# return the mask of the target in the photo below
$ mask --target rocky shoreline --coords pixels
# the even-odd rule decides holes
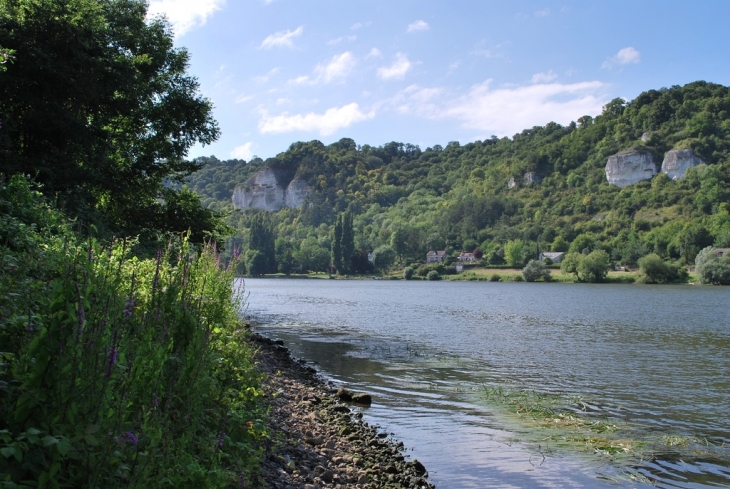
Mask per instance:
[[[265,376],[262,384],[269,409],[268,427],[271,437],[266,443],[260,483],[262,487],[281,489],[369,488],[406,488],[431,489],[435,487],[427,481],[427,470],[418,460],[407,461],[402,453],[404,447],[402,442],[397,443],[382,432],[362,420],[362,414],[354,408],[370,404],[369,395],[359,395],[329,385],[301,360],[294,359],[281,341],[275,341],[252,332],[248,340],[256,353],[256,363]]]

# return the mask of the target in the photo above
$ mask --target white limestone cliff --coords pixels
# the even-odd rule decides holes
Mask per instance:
[[[264,168],[251,177],[241,186],[235,188],[232,198],[234,208],[239,209],[257,208],[272,211],[277,211],[284,207],[300,207],[309,195],[311,190],[308,184],[302,180],[292,180],[285,190],[281,185],[276,172],[270,168]]]
[[[688,169],[699,165],[702,163],[701,159],[694,154],[692,149],[681,149],[679,150],[672,150],[666,153],[665,157],[662,164],[661,172],[666,174],[670,179],[675,180],[683,178],[687,170]]]
[[[640,181],[650,179],[657,173],[656,165],[651,154],[635,148],[627,149],[609,157],[605,169],[607,179],[609,184],[613,184],[622,188]]]

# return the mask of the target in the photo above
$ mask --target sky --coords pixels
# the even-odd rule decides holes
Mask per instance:
[[[346,136],[361,145],[377,146],[394,141],[427,147],[507,136],[553,121],[565,125],[584,115],[599,115],[603,104],[619,96],[630,101],[643,91],[703,80],[730,86],[730,36],[726,27],[730,14],[730,0],[685,1],[661,0],[563,1],[293,0],[150,0],[149,16],[166,15],[174,29],[176,46],[186,48],[191,55],[189,73],[198,78],[202,95],[212,100],[222,135],[213,145],[192,147],[189,157],[214,155],[220,159],[276,156],[295,142],[317,139],[328,145]]]

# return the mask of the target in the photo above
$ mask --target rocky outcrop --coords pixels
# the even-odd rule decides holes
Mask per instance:
[[[605,169],[607,179],[609,184],[613,184],[622,188],[640,181],[650,179],[657,173],[656,165],[651,154],[636,148],[633,148],[623,151],[609,157]]]
[[[532,183],[537,184],[541,183],[542,179],[536,172],[528,172],[523,175],[525,185],[534,184]]]
[[[665,157],[662,164],[661,172],[666,174],[670,179],[675,180],[683,178],[687,170],[688,169],[699,165],[703,162],[695,155],[691,149],[682,149],[678,150],[672,150],[666,153]]]
[[[309,195],[311,190],[308,184],[302,180],[292,180],[285,190],[281,184],[280,179],[276,172],[270,168],[264,168],[251,177],[241,186],[235,188],[232,198],[234,208],[239,209],[257,208],[272,211],[277,211],[284,207],[300,207]]]
[[[307,199],[311,193],[311,189],[307,182],[303,180],[295,179],[290,182],[285,191],[285,207],[294,208],[299,208]]]
[[[514,177],[510,177],[510,178],[507,185],[509,189],[511,189],[515,187],[516,183],[514,179]]]

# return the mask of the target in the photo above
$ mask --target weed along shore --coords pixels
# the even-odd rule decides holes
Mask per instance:
[[[268,429],[270,436],[264,446],[265,452],[261,467],[261,486],[271,488],[313,489],[320,488],[434,488],[427,480],[427,470],[418,460],[407,461],[403,454],[404,444],[388,438],[388,434],[364,422],[359,409],[369,404],[371,398],[365,394],[354,394],[342,388],[336,389],[319,377],[314,369],[306,366],[303,361],[294,359],[282,341],[275,341],[252,332],[247,340],[255,351],[256,364],[265,376],[262,385],[269,410]]]

